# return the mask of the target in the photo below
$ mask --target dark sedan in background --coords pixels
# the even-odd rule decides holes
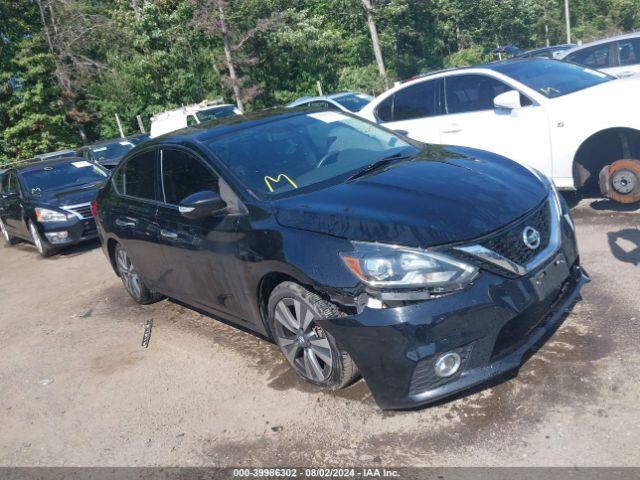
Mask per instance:
[[[1,176],[0,191],[0,229],[6,245],[12,245],[21,240],[32,242],[42,257],[50,256],[62,247],[72,245],[97,236],[94,218],[91,209],[91,203],[96,197],[98,191],[104,184],[108,174],[101,167],[80,158],[66,158],[27,164],[21,167],[9,169]]]
[[[432,402],[518,367],[530,349],[553,330],[588,279],[580,267],[573,226],[566,204],[546,177],[495,154],[458,147],[444,148],[417,143],[381,127],[342,112],[281,110],[185,129],[150,141],[123,159],[96,200],[97,222],[105,253],[130,295],[142,305],[169,296],[274,339],[297,375],[327,390],[346,386],[361,373],[381,408],[399,408]]]
[[[136,145],[148,139],[147,135],[139,135],[132,137],[120,138],[100,141],[92,144],[81,147],[77,150],[77,156],[82,156],[85,160],[97,163],[108,170],[113,169],[128,152]]]

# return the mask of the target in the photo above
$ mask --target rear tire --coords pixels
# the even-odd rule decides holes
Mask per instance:
[[[20,241],[18,239],[9,234],[4,223],[0,217],[0,232],[2,235],[3,240],[6,246],[11,246],[16,244]]]
[[[317,324],[315,320],[346,316],[336,305],[326,301],[298,284],[291,282],[283,282],[276,287],[270,295],[268,307],[268,321],[274,339],[294,371],[301,377],[308,382],[328,390],[337,390],[350,384],[358,374],[358,369],[349,354],[339,346],[334,338]]]
[[[149,289],[137,272],[126,250],[120,244],[116,244],[114,253],[117,272],[121,279],[126,290],[136,303],[144,305],[155,303],[163,299],[164,296]]]
[[[49,257],[55,253],[55,249],[45,240],[41,236],[35,224],[31,221],[28,222],[29,229],[33,242],[41,257],[45,258]]]

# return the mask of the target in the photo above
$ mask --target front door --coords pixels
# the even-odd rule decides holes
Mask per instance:
[[[161,178],[164,201],[158,212],[158,221],[165,259],[162,276],[163,290],[180,299],[215,311],[234,320],[241,319],[246,307],[241,304],[241,294],[245,289],[241,274],[244,270],[238,257],[238,242],[240,235],[237,230],[238,217],[224,210],[201,219],[188,219],[179,212],[178,205],[189,195],[209,189],[219,191],[218,177],[206,162],[193,152],[176,147],[162,149],[160,153]]]
[[[446,105],[448,114],[441,124],[442,144],[472,147],[496,153],[523,164],[529,165],[541,171],[547,175],[552,177],[551,147],[547,114],[542,106],[536,105],[525,96],[521,95],[522,108],[507,110],[494,108],[494,98],[498,95],[514,88],[492,77],[479,74],[464,74],[446,77],[445,82]]]

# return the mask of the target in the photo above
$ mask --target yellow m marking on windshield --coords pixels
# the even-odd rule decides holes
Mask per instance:
[[[272,187],[272,183],[278,183],[283,179],[284,179],[292,186],[297,189],[298,187],[297,185],[288,175],[284,174],[279,174],[276,179],[270,176],[266,176],[264,177],[264,181],[268,188],[270,192],[274,192],[274,188]]]

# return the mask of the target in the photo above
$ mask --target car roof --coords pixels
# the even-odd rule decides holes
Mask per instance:
[[[610,42],[628,39],[640,38],[640,31],[629,33],[624,34],[601,39],[580,45],[568,50],[565,52],[563,52],[563,55],[568,55],[574,52],[587,48],[608,43]]]
[[[44,166],[52,166],[57,164],[61,164],[79,161],[86,161],[80,157],[65,157],[63,158],[58,158],[54,159],[23,163],[11,168],[17,172],[21,172],[38,169]]]
[[[135,137],[135,135],[130,136],[126,137],[121,137],[109,139],[99,141],[89,144],[82,146],[77,150],[90,148],[98,146],[105,145],[122,142],[125,141],[129,141],[131,137]]]
[[[525,51],[517,55],[516,57],[537,53],[549,51],[563,50],[567,50],[576,47],[576,44],[559,44],[557,45],[553,45],[546,47],[541,47]]]
[[[139,147],[144,148],[156,145],[161,145],[165,143],[181,143],[185,142],[206,143],[226,135],[278,120],[282,120],[305,114],[311,111],[316,112],[324,110],[311,110],[304,108],[294,108],[279,107],[210,121],[198,124],[175,131],[170,132],[145,142]]]
[[[289,103],[290,106],[294,106],[305,102],[325,100],[335,100],[343,97],[349,95],[358,95],[363,93],[352,91],[346,91],[348,92],[343,92],[325,95],[319,96],[307,96],[301,97]]]
[[[75,153],[75,150],[71,149],[64,149],[59,151],[49,152],[46,153],[35,155],[34,159],[35,158],[46,159],[53,156],[63,155],[71,153]]]
[[[470,70],[475,69],[488,69],[497,71],[499,66],[514,63],[536,61],[554,61],[554,59],[541,58],[515,57],[514,58],[482,64],[441,69],[417,75],[402,82],[402,84],[414,81],[415,80],[424,79],[433,76],[445,73]]]

